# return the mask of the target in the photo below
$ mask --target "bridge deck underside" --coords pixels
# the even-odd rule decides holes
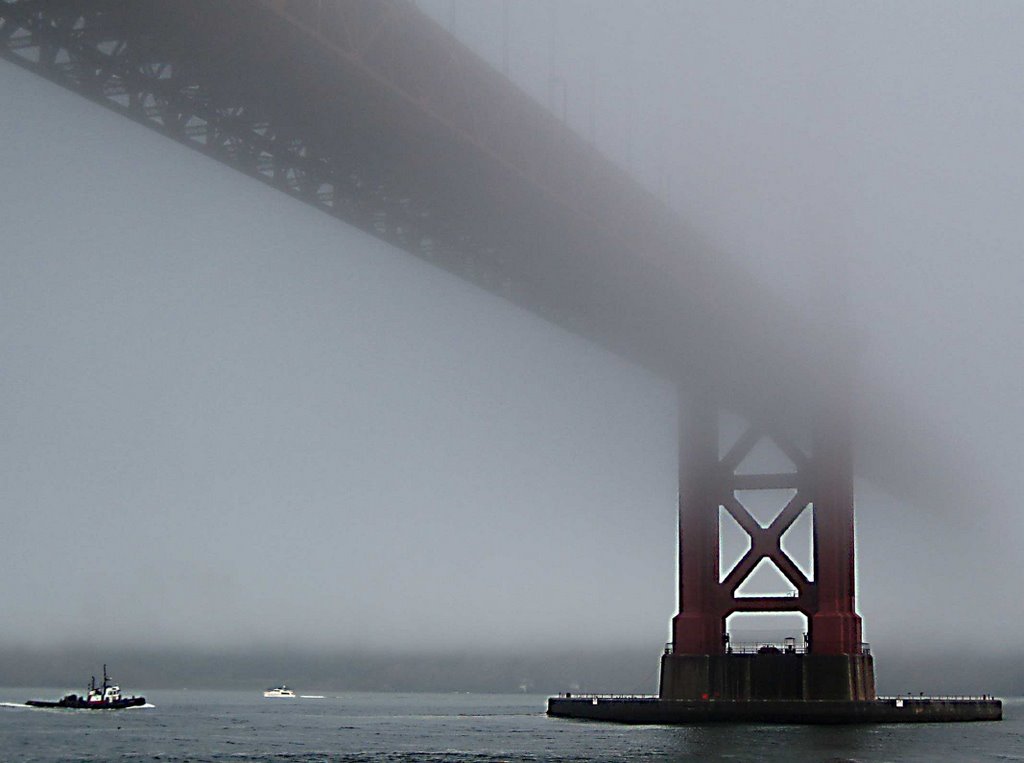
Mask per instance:
[[[175,139],[551,319],[665,375],[709,382],[744,408],[754,396],[782,405],[808,348],[795,342],[795,321],[683,231],[668,210],[611,163],[413,7],[401,1],[318,3],[302,0],[132,0],[38,2],[15,0],[0,4],[0,46],[7,57]],[[756,385],[748,380],[752,360],[761,368]]]

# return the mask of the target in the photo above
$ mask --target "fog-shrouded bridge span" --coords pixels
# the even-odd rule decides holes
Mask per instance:
[[[924,498],[949,469],[928,459],[936,452],[933,441],[913,442],[871,410],[871,401],[891,401],[888,389],[866,390],[855,379],[855,339],[843,320],[839,294],[809,293],[806,309],[780,304],[733,261],[696,236],[665,204],[407,0],[0,0],[0,50],[6,59],[562,325],[678,383],[688,400],[681,430],[681,610],[675,621],[673,643],[678,654],[722,655],[725,618],[735,611],[799,611],[808,617],[811,649],[819,655],[864,657],[853,599],[853,449],[859,445],[858,471],[898,495]],[[812,503],[814,515],[814,576],[806,578],[781,549],[781,536]],[[718,507],[724,507],[750,536],[750,550],[730,573],[718,579]],[[738,585],[767,557],[797,589],[792,597],[737,597]],[[736,497],[736,490],[791,489],[794,497],[768,528],[757,524]],[[749,475],[736,469],[761,436],[770,436],[795,465],[792,473]],[[752,425],[727,452],[720,452],[715,416],[720,407],[737,411]]]

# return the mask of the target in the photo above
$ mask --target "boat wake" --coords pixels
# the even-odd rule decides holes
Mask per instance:
[[[326,697],[323,695],[300,695],[300,698],[307,699],[323,699]]]
[[[28,708],[29,706],[24,703],[0,702],[0,707],[21,708]]]

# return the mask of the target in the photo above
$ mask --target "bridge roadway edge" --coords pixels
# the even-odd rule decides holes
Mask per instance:
[[[811,724],[827,725],[913,723],[944,723],[994,721],[1002,720],[1002,701],[994,698],[881,698],[859,701],[835,700],[669,700],[656,697],[612,697],[565,695],[548,699],[547,715],[558,718],[640,725],[669,725],[723,723]]]

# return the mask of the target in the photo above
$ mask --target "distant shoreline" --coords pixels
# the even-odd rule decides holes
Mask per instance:
[[[636,693],[656,693],[660,653],[658,648],[509,649],[492,651],[450,650],[391,652],[360,650],[287,650],[279,647],[242,650],[163,649],[132,647],[57,647],[35,648],[0,646],[0,685],[9,688],[62,687],[77,685],[93,665],[107,662],[125,686],[164,689],[254,690],[285,681],[308,694],[347,692],[523,694],[555,694],[566,691]],[[946,650],[927,653],[878,650],[878,691],[882,694],[969,694],[1024,695],[1024,655]]]

